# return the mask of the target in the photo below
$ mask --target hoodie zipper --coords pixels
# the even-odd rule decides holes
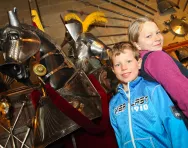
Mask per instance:
[[[129,82],[128,84],[128,95],[125,91],[125,93],[128,99],[128,116],[129,120],[128,118],[129,123],[129,127],[131,139],[132,143],[134,148],[136,148],[136,146],[133,133],[132,124],[131,110],[131,106],[130,97],[130,93]]]

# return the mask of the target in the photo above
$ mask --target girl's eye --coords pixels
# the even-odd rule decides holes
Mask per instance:
[[[157,34],[161,34],[160,30],[159,32],[158,30]]]
[[[150,38],[151,36],[152,35],[148,35],[147,37],[146,35],[146,38]]]

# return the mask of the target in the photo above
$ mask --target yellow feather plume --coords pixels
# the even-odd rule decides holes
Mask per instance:
[[[100,24],[107,23],[107,19],[105,18],[105,14],[102,12],[94,12],[92,13],[87,16],[82,24],[83,26],[83,31],[84,33],[87,32],[88,29],[90,25],[95,24]]]
[[[86,19],[82,22],[82,21],[76,14],[72,13],[67,14],[64,18],[65,21],[68,21],[72,19],[77,20],[81,23],[82,23],[83,30],[83,33],[87,32],[88,29],[90,25],[95,24],[103,24],[108,22],[106,18],[105,19],[105,14],[102,12],[94,12],[90,14],[85,18]]]
[[[81,24],[82,22],[82,20],[78,17],[79,16],[74,13],[70,13],[68,14],[64,17],[65,22],[66,21],[68,21],[72,19],[74,20],[78,20]]]

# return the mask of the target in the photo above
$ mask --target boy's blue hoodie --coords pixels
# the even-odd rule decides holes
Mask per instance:
[[[128,84],[129,91],[125,92],[123,88],[123,84],[119,85],[117,94],[111,99],[109,108],[110,114],[110,121],[115,133],[119,148],[155,148],[188,148],[188,132],[179,112],[172,102],[167,94],[162,87],[162,86],[157,83],[147,81],[140,77],[137,78],[137,79],[129,83]]]

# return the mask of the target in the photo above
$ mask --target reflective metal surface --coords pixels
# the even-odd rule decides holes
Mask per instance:
[[[29,30],[27,30],[23,28],[22,27],[17,16],[16,10],[15,9],[13,10],[8,11],[9,23],[10,24],[6,26],[0,34],[0,37],[2,41],[1,46],[2,50],[4,53],[4,57],[7,63],[8,62],[15,62],[22,63],[29,59],[32,56],[38,51],[39,51],[40,45],[41,43],[39,37],[33,32]]]
[[[41,106],[38,108],[36,116],[36,123],[34,139],[34,146],[37,148],[42,148],[64,136],[71,133],[80,127],[72,120],[65,115],[52,103],[50,98],[46,97],[44,98],[40,98],[42,99]],[[58,90],[59,94],[65,99],[75,108],[91,120],[97,118],[101,116],[101,103],[100,96],[83,71],[77,71],[68,81],[63,88],[62,88]]]
[[[187,59],[188,62],[188,47],[185,46],[185,47],[180,48],[175,51],[177,55],[178,58],[181,62]]]
[[[13,115],[9,125],[9,120],[4,119],[0,117],[0,144],[2,147],[13,148],[13,147],[18,148],[24,147],[25,148],[32,148],[33,144],[33,132],[28,132],[29,129],[32,129],[32,118],[34,117],[35,113],[33,106],[29,97],[29,93],[34,89],[25,86],[13,89],[6,92],[0,93],[0,95],[5,95],[9,97],[10,103],[11,104],[13,108],[13,112],[12,113]],[[38,88],[38,86],[33,86],[33,88]]]
[[[97,118],[101,116],[101,101],[98,93],[83,70],[77,70],[74,65],[66,56],[64,52],[60,51],[60,47],[46,34],[35,27],[25,24],[18,24],[13,21],[12,26],[10,24],[1,30],[0,38],[2,41],[0,46],[5,56],[5,63],[0,66],[0,70],[3,74],[7,74],[23,84],[28,85],[25,80],[29,80],[33,72],[33,65],[29,62],[31,61],[42,64],[46,67],[46,74],[39,78],[45,83],[49,83],[54,90],[59,92],[62,97],[75,108],[90,120]],[[11,97],[11,104],[15,110],[9,125],[5,124],[6,120],[2,122],[0,131],[0,144],[4,147],[9,147],[13,148],[22,147],[31,147],[42,148],[67,135],[79,128],[79,127],[72,119],[67,116],[51,102],[52,97],[45,96],[39,97],[40,101],[36,100],[32,100],[34,103],[27,97],[33,89],[33,85],[30,85],[30,89],[24,88],[3,92],[3,94]],[[79,49],[76,53],[82,52],[83,57],[85,57],[84,52],[85,50],[88,59],[92,56],[97,56],[100,58],[104,58],[104,51],[105,47],[102,42],[101,42],[91,35],[83,35],[83,37],[79,36],[79,44],[75,45],[81,45]],[[34,69],[40,72],[43,71],[40,66],[38,70],[35,66]],[[38,86],[37,91],[46,92]],[[39,80],[36,81],[37,85],[40,85]],[[35,54],[35,59],[31,57]],[[34,107],[38,110],[35,112]],[[35,121],[30,125],[31,121]],[[83,46],[87,47],[82,49]],[[1,118],[1,121],[5,119]],[[16,18],[16,13],[14,17]],[[32,80],[31,84],[33,84]]]
[[[157,5],[159,10],[161,14],[165,13],[170,10],[171,11],[175,11],[175,9],[173,7],[179,8],[179,6],[173,2],[169,0],[155,0],[157,1]]]
[[[181,36],[185,36],[188,32],[188,24],[183,21],[183,20],[176,18],[172,20],[171,21],[169,24],[170,29],[177,35]]]

